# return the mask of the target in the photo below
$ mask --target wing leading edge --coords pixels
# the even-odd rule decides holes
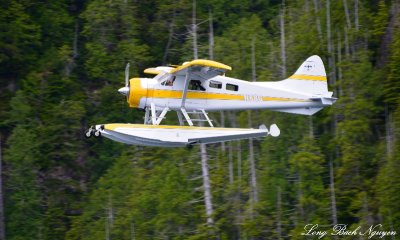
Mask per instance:
[[[168,73],[176,76],[181,75],[186,75],[189,69],[191,72],[191,74],[195,74],[207,79],[224,73],[229,70],[233,70],[231,67],[222,63],[210,60],[198,59],[197,60],[193,60],[189,62],[186,62],[179,66],[161,66],[153,68],[148,68],[144,70],[144,73],[157,75],[161,73]]]

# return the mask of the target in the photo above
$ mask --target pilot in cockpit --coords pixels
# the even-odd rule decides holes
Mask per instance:
[[[164,82],[165,83],[161,85],[169,86],[173,86],[176,76],[172,76]]]

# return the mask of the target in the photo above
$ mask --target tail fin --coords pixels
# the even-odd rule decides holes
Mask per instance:
[[[286,88],[298,92],[309,94],[315,96],[326,96],[330,94],[328,91],[327,79],[325,70],[324,65],[321,58],[317,55],[313,55],[303,62],[296,72],[291,76],[287,79],[280,81]]]

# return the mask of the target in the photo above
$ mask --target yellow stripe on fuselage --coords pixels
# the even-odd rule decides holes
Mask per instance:
[[[190,99],[204,99],[225,100],[244,100],[244,96],[240,95],[232,94],[217,93],[203,92],[187,92],[187,98]],[[154,89],[149,89],[149,96],[151,96],[154,98],[170,98],[177,99],[182,98],[182,91],[176,90]]]
[[[140,99],[144,97],[151,98],[174,99],[181,99],[183,95],[183,91],[179,90],[153,89],[142,88],[140,82],[140,78],[135,78],[130,80],[130,85],[131,89],[130,94],[128,101],[131,107],[139,107]],[[187,91],[187,99],[197,99],[220,100],[231,100],[244,101],[246,100],[244,95],[235,94],[219,93],[205,92],[195,91],[197,92]],[[262,101],[272,101],[295,102],[308,102],[311,101],[306,99],[290,98],[274,97],[264,96],[260,96]]]
[[[321,76],[305,75],[293,75],[288,78],[290,79],[303,80],[320,81],[327,81],[327,80],[326,76]]]
[[[188,92],[187,95],[187,99],[198,99],[221,100],[239,100],[241,101],[246,99],[243,95],[233,94],[218,93],[202,92]],[[150,96],[153,96],[153,98],[169,98],[178,99],[182,98],[182,91],[167,90],[155,89],[149,89]],[[310,100],[297,99],[293,98],[270,97],[263,96],[261,97],[263,101],[282,101],[286,102],[289,101],[302,102],[306,102]]]
[[[296,99],[292,98],[288,98],[272,97],[262,97],[262,100],[265,101],[275,101],[292,102],[307,102],[310,100]]]

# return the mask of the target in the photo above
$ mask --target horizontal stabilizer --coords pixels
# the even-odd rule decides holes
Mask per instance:
[[[314,101],[319,101],[324,105],[333,105],[333,103],[335,103],[337,99],[338,98],[330,97],[314,97],[310,99]]]

